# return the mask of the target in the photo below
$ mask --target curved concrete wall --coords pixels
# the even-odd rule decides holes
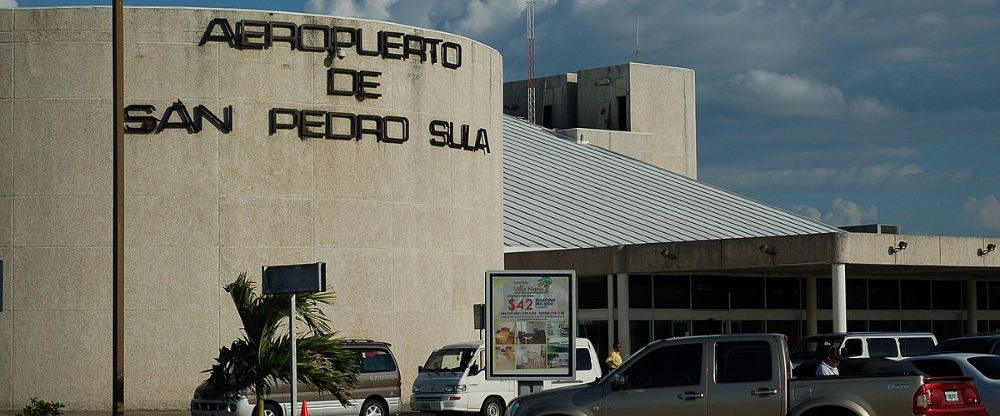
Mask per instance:
[[[185,408],[220,347],[237,338],[241,324],[223,287],[244,270],[259,280],[261,265],[322,261],[328,263],[328,286],[339,298],[328,313],[341,336],[390,341],[400,363],[406,397],[417,367],[431,350],[445,342],[478,338],[472,322],[472,304],[482,302],[484,270],[502,268],[501,56],[494,50],[465,38],[427,30],[379,22],[296,14],[204,9],[131,8],[126,11],[126,105],[153,105],[158,119],[178,99],[193,116],[200,104],[222,119],[225,106],[232,106],[232,131],[225,134],[206,120],[198,133],[170,127],[157,134],[130,134],[126,140],[126,406],[131,409]],[[109,8],[0,9],[0,259],[4,260],[4,311],[0,313],[0,408],[22,407],[33,395],[61,401],[73,409],[109,409],[111,386],[112,133],[111,16]],[[362,28],[365,50],[375,49],[377,32],[388,32],[389,56],[360,56],[354,47],[345,48],[345,60],[330,59],[326,53],[296,50],[278,41],[269,49],[239,49],[217,40],[198,45],[210,22],[221,17],[234,26],[241,20],[311,24],[306,42],[318,42],[316,26]],[[302,139],[296,127],[269,134],[269,112],[275,108],[403,117],[409,122],[409,139],[402,143],[376,140],[370,133],[358,140]],[[367,76],[379,98],[328,95],[327,74],[330,67],[381,73]],[[434,145],[434,120],[453,122],[457,142],[462,125],[470,125],[470,148],[480,128],[488,134],[489,152]],[[462,55],[458,69],[431,61],[429,49],[435,38],[439,58],[445,41],[459,45]],[[402,35],[412,36],[411,53],[408,59],[393,59]],[[322,123],[305,131],[326,135]],[[334,80],[344,90],[350,76]],[[277,124],[289,123],[291,115],[281,114]],[[398,139],[400,122],[388,128]],[[422,47],[428,54],[425,62],[415,52]],[[180,112],[172,113],[169,120],[180,123]],[[323,114],[306,120],[323,123]],[[456,46],[448,46],[453,65]]]

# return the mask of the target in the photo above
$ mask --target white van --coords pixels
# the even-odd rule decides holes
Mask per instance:
[[[931,333],[873,332],[849,332],[843,333],[819,334],[803,338],[791,355],[793,367],[808,361],[819,360],[822,353],[828,350],[830,346],[838,347],[841,358],[885,358],[897,360],[907,357],[926,354],[929,350],[937,344],[936,337]]]
[[[499,416],[503,414],[507,404],[518,395],[517,381],[486,381],[485,360],[485,345],[481,340],[444,346],[432,352],[424,366],[419,367],[419,373],[414,382],[410,405],[412,410],[424,412],[460,412],[479,413],[485,416]],[[602,373],[596,352],[590,341],[585,338],[577,338],[575,343],[576,349],[576,381],[544,381],[543,390],[576,385],[590,382],[601,377]]]

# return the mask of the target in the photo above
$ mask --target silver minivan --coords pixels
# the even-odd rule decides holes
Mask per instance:
[[[351,393],[352,399],[349,407],[344,407],[333,395],[302,384],[298,385],[296,413],[300,413],[301,401],[307,402],[309,414],[313,416],[336,415],[387,416],[401,414],[401,379],[399,369],[388,343],[369,340],[350,340],[345,342],[345,348],[354,351],[359,361],[358,384]],[[192,416],[255,416],[256,398],[253,394],[245,395],[238,392],[220,395],[212,393],[204,382],[194,393],[190,408]],[[265,416],[292,416],[290,410],[291,388],[286,384],[281,384],[274,387],[265,402]]]
[[[884,358],[899,360],[903,358],[925,354],[938,343],[933,333],[925,332],[849,332],[847,333],[833,333],[812,335],[802,339],[791,354],[792,366],[796,367],[802,363],[821,359],[818,354],[829,350],[831,346],[839,348],[841,358]]]

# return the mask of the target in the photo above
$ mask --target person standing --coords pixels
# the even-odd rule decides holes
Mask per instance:
[[[619,367],[623,362],[622,358],[620,354],[621,350],[621,345],[619,342],[615,342],[613,349],[605,361],[611,371]]]
[[[838,353],[838,349],[836,346],[832,346],[828,349],[827,353],[816,370],[816,376],[834,376],[839,375],[838,365],[840,360]]]

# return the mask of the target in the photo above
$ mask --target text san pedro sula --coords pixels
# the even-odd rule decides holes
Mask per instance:
[[[225,44],[234,49],[253,50],[287,47],[296,51],[328,54],[328,60],[336,59],[336,49],[353,50],[358,56],[379,57],[385,60],[415,60],[457,71],[462,65],[462,45],[440,39],[388,31],[374,33],[374,41],[364,41],[370,35],[358,28],[271,21],[241,20],[234,27],[226,18],[216,18],[209,22],[198,46],[212,42]],[[281,130],[295,130],[300,139],[357,140],[368,138],[387,143],[404,143],[410,140],[410,121],[405,117],[282,108],[272,108],[269,112],[269,136]],[[125,132],[131,134],[154,134],[173,129],[184,130],[190,134],[199,133],[208,124],[225,134],[231,132],[233,124],[232,105],[222,108],[222,118],[202,104],[190,110],[179,100],[163,111],[162,116],[155,117],[156,107],[145,103],[125,106]],[[333,96],[353,96],[359,100],[378,99],[383,95],[378,92],[380,72],[339,68],[330,65],[327,71],[327,94]],[[464,123],[456,129],[453,121],[433,120],[428,125],[429,143],[434,146],[490,153],[487,130],[480,127],[472,138],[472,128]]]

